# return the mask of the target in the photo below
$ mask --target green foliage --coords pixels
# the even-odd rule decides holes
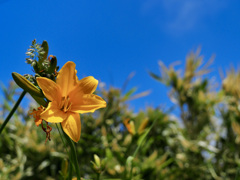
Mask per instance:
[[[93,114],[81,114],[82,127],[81,138],[76,147],[81,176],[85,179],[122,179],[127,180],[152,179],[157,180],[170,179],[210,179],[239,179],[238,175],[240,160],[240,85],[240,72],[230,71],[222,81],[222,88],[215,90],[207,75],[209,63],[203,65],[203,58],[193,53],[186,58],[185,69],[181,71],[174,66],[166,67],[163,63],[159,62],[161,74],[149,73],[153,78],[170,88],[169,96],[179,113],[170,110],[166,111],[149,107],[144,111],[134,113],[127,107],[127,101],[146,95],[150,92],[145,92],[134,95],[136,89],[132,88],[124,94],[125,84],[122,90],[112,87],[108,89],[101,85],[99,93],[107,103],[107,107],[99,110]],[[0,179],[66,179],[70,170],[70,163],[66,160],[69,150],[62,141],[56,127],[52,127],[51,140],[45,144],[46,135],[40,126],[36,126],[33,119],[28,116],[27,111],[38,106],[31,103],[26,108],[20,107],[11,121],[4,130],[0,138]],[[4,100],[0,106],[0,124],[14,102],[15,96],[19,94],[13,82],[7,87],[1,86],[4,93]]]

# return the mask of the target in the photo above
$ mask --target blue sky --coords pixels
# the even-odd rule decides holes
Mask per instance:
[[[178,60],[184,61],[187,53],[201,46],[201,53],[207,61],[212,55],[216,56],[214,63],[212,75],[219,77],[218,68],[225,70],[231,65],[238,66],[240,57],[239,49],[240,45],[240,1],[234,0],[141,0],[123,0],[119,1],[113,0],[109,1],[103,0],[99,1],[73,0],[64,1],[60,0],[25,1],[9,0],[0,0],[0,59],[1,63],[0,70],[0,80],[6,85],[11,79],[11,72],[17,72],[21,74],[32,73],[31,68],[25,62],[25,53],[32,40],[36,39],[40,43],[44,40],[48,41],[50,48],[50,54],[56,55],[60,66],[69,61],[75,61],[79,78],[91,75],[110,86],[121,87],[129,74],[133,72],[137,73],[129,83],[128,89],[134,86],[138,87],[138,93],[149,89],[153,92],[147,97],[133,101],[129,105],[136,110],[143,109],[148,105],[156,106],[168,103],[167,91],[165,87],[152,79],[148,74],[148,70],[158,73],[158,61],[162,60],[166,65]]]

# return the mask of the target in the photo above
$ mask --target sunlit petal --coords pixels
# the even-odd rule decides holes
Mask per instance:
[[[70,96],[70,99],[72,103],[71,110],[72,112],[83,113],[93,112],[98,109],[101,108],[106,107],[106,102],[100,97],[96,95],[92,94],[87,94],[81,95],[79,92],[77,95],[76,93],[74,97],[72,100]]]
[[[39,86],[42,90],[46,98],[51,101],[55,101],[60,102],[62,94],[61,92],[61,88],[53,81],[47,78],[43,77],[38,77],[37,80],[37,82]]]
[[[58,74],[56,82],[61,88],[62,90],[62,94],[63,96],[67,96],[67,95],[73,88],[76,85],[77,81],[76,73],[75,68],[76,64],[70,61],[69,61],[62,67]]]
[[[52,123],[58,123],[64,121],[67,117],[67,113],[64,112],[60,110],[56,101],[52,102],[51,101],[48,105],[47,109],[43,112],[41,113],[40,117],[46,121]]]
[[[81,132],[81,126],[80,115],[78,113],[74,113],[68,112],[68,116],[66,120],[61,123],[62,127],[64,131],[73,141],[78,142],[80,138]]]
[[[89,77],[86,77],[80,80],[74,88],[69,94],[70,96],[74,96],[76,93],[80,93],[81,92],[83,94],[92,94],[96,89],[98,84],[98,80],[97,80],[93,77],[91,76],[87,76]]]

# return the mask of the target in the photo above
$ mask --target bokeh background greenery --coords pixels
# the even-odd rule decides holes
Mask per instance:
[[[188,55],[182,69],[177,68],[173,65],[167,67],[159,61],[160,72],[149,72],[149,76],[158,83],[164,84],[169,90],[168,95],[173,104],[169,107],[161,105],[165,102],[159,102],[158,108],[147,107],[145,111],[135,112],[128,107],[128,101],[147,95],[147,92],[137,92],[134,86],[127,93],[124,89],[125,83],[121,89],[100,84],[100,90],[95,92],[107,101],[107,107],[99,110],[92,114],[81,114],[82,128],[81,140],[76,144],[78,159],[81,171],[81,176],[85,179],[95,179],[100,175],[100,179],[143,179],[147,180],[176,179],[214,179],[221,180],[238,178],[240,159],[240,85],[240,73],[232,68],[222,76],[222,82],[218,83],[213,81],[209,74],[211,68],[210,61],[204,61],[197,51]],[[0,137],[0,179],[4,180],[31,179],[36,180],[49,179],[66,179],[68,170],[67,152],[68,147],[63,144],[55,125],[52,124],[51,140],[45,144],[46,135],[41,128],[36,126],[33,118],[28,115],[28,111],[38,106],[33,100],[20,106]],[[0,104],[0,125],[15,102],[22,90],[12,81],[7,85],[1,85],[5,100]],[[168,96],[163,94],[160,96]]]

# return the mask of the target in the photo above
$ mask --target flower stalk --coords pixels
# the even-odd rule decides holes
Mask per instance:
[[[14,106],[5,120],[0,129],[0,135],[1,133],[9,121],[16,110],[24,97],[27,92],[24,90],[21,94],[19,98]]]
[[[69,167],[68,176],[68,180],[72,180],[72,166],[73,168],[72,163],[69,163]]]
[[[66,134],[62,128],[62,127],[61,125],[62,133],[63,133],[66,140],[70,147],[70,155],[69,157],[71,162],[73,162],[74,168],[77,176],[77,180],[80,180],[80,176],[81,178],[80,173],[79,165],[78,163],[76,150],[74,144],[67,134]],[[70,163],[70,166],[72,166],[72,163]]]

